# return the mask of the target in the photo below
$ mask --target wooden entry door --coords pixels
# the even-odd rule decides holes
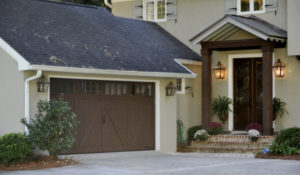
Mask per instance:
[[[72,149],[65,154],[90,153],[123,151],[152,150],[155,148],[155,132],[154,97],[155,95],[153,83],[123,82],[98,81],[86,80],[52,79],[51,80],[51,99],[56,99],[62,94],[69,103],[73,111],[77,116],[80,123],[77,129],[76,141]]]
[[[262,124],[262,101],[263,97],[262,80],[262,58],[250,58],[244,59],[235,59],[234,62],[234,100],[233,98],[234,104],[234,130],[245,130],[245,128],[249,123],[256,122]]]

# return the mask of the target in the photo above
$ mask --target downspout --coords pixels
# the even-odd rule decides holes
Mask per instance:
[[[112,4],[107,1],[109,0],[104,0],[104,4],[111,9],[112,9]]]
[[[29,99],[30,95],[28,94],[30,94],[29,83],[34,80],[40,78],[42,74],[42,71],[41,70],[37,70],[36,75],[33,76],[26,79],[25,82],[25,118],[27,123],[31,122],[30,121],[30,111],[29,109],[30,107],[29,103],[30,105],[30,101]],[[27,126],[25,126],[25,134],[28,135],[29,133]]]

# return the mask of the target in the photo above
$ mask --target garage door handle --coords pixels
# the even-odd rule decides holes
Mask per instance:
[[[102,117],[102,123],[105,124],[106,122],[106,116],[104,114]]]

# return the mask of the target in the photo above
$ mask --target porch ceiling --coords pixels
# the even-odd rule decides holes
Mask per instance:
[[[220,41],[231,40],[231,38],[241,33],[248,33],[248,38],[245,35],[242,39],[250,39],[259,38],[263,40],[273,41],[278,42],[285,42],[287,38],[287,32],[284,30],[261,19],[254,16],[248,17],[244,17],[233,15],[227,15],[222,18],[210,26],[194,37],[190,41],[194,44],[198,44],[202,42],[215,41]]]

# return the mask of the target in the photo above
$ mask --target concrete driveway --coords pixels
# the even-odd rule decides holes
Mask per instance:
[[[300,161],[268,160],[248,158],[218,157],[194,153],[180,154],[167,154],[156,152],[128,152],[124,153],[114,153],[92,154],[68,156],[81,162],[79,165],[70,166],[61,168],[32,171],[8,172],[0,172],[0,174],[17,175],[99,175],[176,175],[244,175],[300,175]]]

